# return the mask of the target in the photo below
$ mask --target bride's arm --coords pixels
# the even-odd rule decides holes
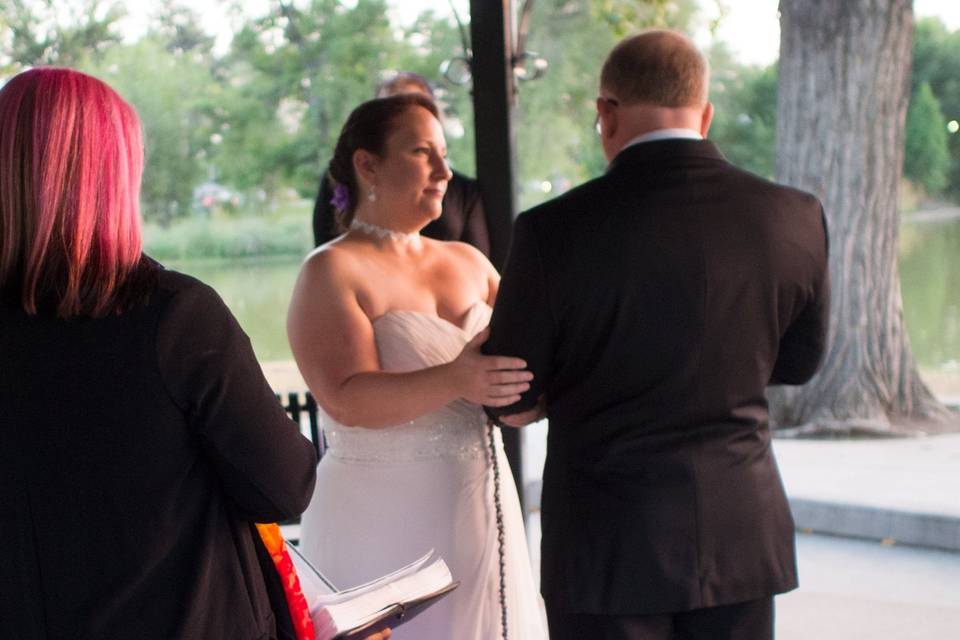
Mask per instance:
[[[499,274],[489,261],[486,262],[487,270],[488,289],[487,304],[492,308],[494,306],[499,286],[500,278]]]
[[[516,358],[483,356],[478,349],[487,336],[485,331],[471,341],[453,362],[406,373],[382,372],[377,354],[372,324],[358,302],[351,270],[344,257],[333,251],[320,251],[306,260],[295,286],[287,320],[288,335],[295,360],[309,388],[322,408],[332,417],[343,424],[382,427],[404,423],[462,397],[479,404],[502,406],[518,401],[520,393],[528,388],[529,373],[522,370],[526,363]]]
[[[501,416],[497,419],[499,424],[517,428],[526,426],[542,419],[546,416],[546,407],[545,396],[541,395],[536,406],[529,410],[514,414]],[[477,263],[477,268],[485,275],[487,287],[487,296],[486,301],[489,306],[494,307],[501,277],[496,269],[487,258],[475,250],[475,259]]]

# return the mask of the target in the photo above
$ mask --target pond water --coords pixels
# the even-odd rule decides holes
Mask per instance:
[[[960,216],[945,220],[933,218],[928,221],[908,222],[901,225],[900,248],[900,273],[905,321],[915,356],[922,369],[956,374],[960,378]]]
[[[900,269],[905,320],[915,356],[928,381],[939,394],[960,395],[960,217],[943,218],[934,217],[906,222],[901,226]],[[222,296],[250,337],[257,355],[262,362],[289,361],[291,357],[285,333],[285,319],[291,291],[301,262],[300,258],[238,261],[191,261],[168,263],[170,267],[191,274],[212,285]]]
[[[301,263],[300,257],[261,259],[165,261],[165,266],[193,276],[212,286],[224,300],[250,338],[257,356],[261,362],[292,360],[285,327],[286,316],[291,294]]]

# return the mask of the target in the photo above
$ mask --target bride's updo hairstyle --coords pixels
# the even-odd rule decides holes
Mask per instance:
[[[342,129],[329,168],[329,174],[335,194],[333,202],[338,214],[338,223],[343,231],[352,223],[359,199],[363,197],[353,165],[353,154],[360,148],[376,155],[383,155],[387,139],[393,131],[397,118],[410,108],[421,107],[429,111],[434,117],[439,119],[439,112],[436,105],[430,98],[419,93],[404,93],[388,97],[374,99],[361,104],[352,111]]]

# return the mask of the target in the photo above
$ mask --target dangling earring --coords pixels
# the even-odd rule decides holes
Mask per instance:
[[[367,197],[368,201],[373,202],[377,201],[376,189],[375,191],[375,186],[371,186],[368,191]]]

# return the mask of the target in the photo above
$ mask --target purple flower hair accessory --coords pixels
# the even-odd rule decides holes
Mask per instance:
[[[339,210],[345,212],[349,210],[350,202],[349,190],[347,186],[339,182],[334,189],[334,195],[330,202],[335,207]]]

